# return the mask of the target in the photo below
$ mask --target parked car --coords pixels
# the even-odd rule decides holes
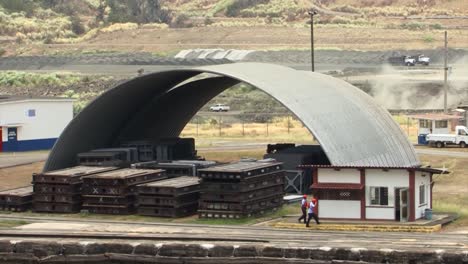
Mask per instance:
[[[440,148],[444,147],[448,145],[458,145],[463,148],[465,148],[468,144],[468,131],[467,127],[463,126],[456,126],[456,130],[455,128],[456,133],[454,134],[429,134],[425,137],[427,141],[430,146],[434,146]]]
[[[224,104],[216,104],[210,107],[210,111],[219,112],[226,112],[230,110],[230,107]]]

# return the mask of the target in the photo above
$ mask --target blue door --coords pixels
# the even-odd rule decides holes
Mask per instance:
[[[8,139],[8,144],[10,147],[9,151],[17,151],[18,147],[17,136],[17,127],[9,127],[8,130],[8,135],[7,133]]]

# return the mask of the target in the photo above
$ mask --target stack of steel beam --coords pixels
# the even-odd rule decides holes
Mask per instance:
[[[53,171],[43,173],[33,174],[34,193],[33,198],[33,211],[38,212],[75,213],[81,211],[81,199],[82,177],[118,169],[114,167],[99,167],[77,166],[74,167]]]
[[[236,219],[265,213],[267,211],[276,209],[281,206],[284,193],[284,172],[282,168],[282,163],[269,160],[264,160],[260,161],[255,161],[241,162],[225,165],[212,167],[198,171],[202,180],[201,185],[201,191],[199,207],[199,218],[232,218]]]
[[[83,201],[83,207],[91,213],[108,214],[131,214],[136,212],[136,186],[140,184],[166,179],[166,177],[163,170],[129,169],[122,169],[113,171],[101,173],[85,177],[83,177],[83,189],[82,193]]]
[[[136,163],[131,165],[132,168],[155,169],[162,169],[166,171],[166,174],[169,178],[183,176],[198,176],[198,170],[203,168],[207,168],[218,164],[214,161],[196,160],[176,160],[167,162],[152,161]]]
[[[137,185],[138,197],[138,214],[150,216],[171,217],[181,217],[191,215],[197,213],[200,188],[199,179],[195,177],[183,176],[180,177],[143,184]]]
[[[0,192],[0,210],[6,211],[21,212],[30,209],[32,202],[33,188],[34,187],[30,186],[23,187],[14,189],[6,190]]]

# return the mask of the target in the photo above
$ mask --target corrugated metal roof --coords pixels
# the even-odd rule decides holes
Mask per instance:
[[[418,171],[434,173],[435,174],[448,174],[451,172],[444,168],[420,167],[422,166],[402,166],[398,167],[378,166],[347,166],[325,165],[299,165],[298,168],[315,168],[336,169],[358,169],[356,170],[365,169],[379,169],[386,170],[401,169]]]
[[[464,117],[462,116],[457,115],[439,114],[435,113],[431,113],[429,114],[410,115],[408,117],[415,119],[430,120],[438,120],[436,121],[443,120],[461,119]]]
[[[156,140],[162,137],[178,136],[186,124],[197,111],[211,99],[226,89],[240,82],[248,83],[266,92],[290,110],[311,132],[319,142],[332,165],[387,166],[418,166],[419,161],[413,147],[403,132],[387,111],[375,103],[372,98],[355,87],[341,80],[322,74],[299,71],[283,66],[259,63],[236,63],[195,68],[165,71],[148,74],[119,85],[103,94],[82,111],[69,125],[62,134],[53,149],[45,166],[46,171],[75,165],[76,154],[98,148],[115,146],[122,140]],[[190,78],[202,73],[216,74],[207,78],[187,82]]]

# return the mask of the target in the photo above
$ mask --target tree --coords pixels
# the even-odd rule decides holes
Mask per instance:
[[[168,10],[162,8],[159,0],[107,0],[107,4],[110,8],[109,19],[108,17],[109,22],[117,22],[121,23],[125,22],[146,23],[168,23],[170,20],[170,16]]]

